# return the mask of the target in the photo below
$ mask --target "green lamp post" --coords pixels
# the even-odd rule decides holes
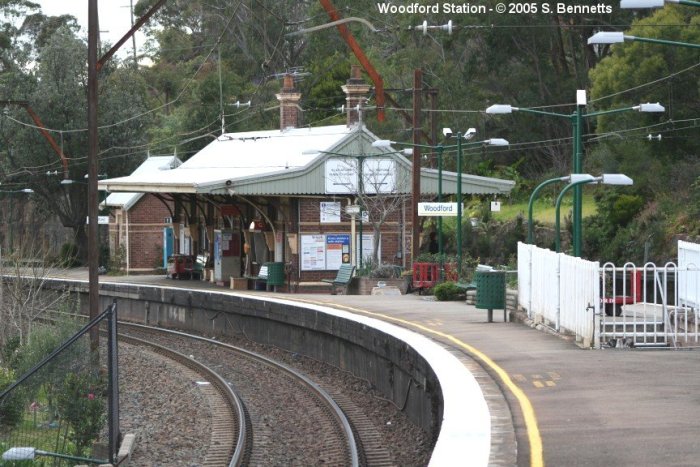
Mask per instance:
[[[577,93],[577,108],[572,114],[565,114],[534,109],[514,107],[510,105],[496,104],[486,108],[486,114],[508,114],[518,111],[539,115],[550,116],[569,119],[573,128],[573,151],[572,174],[580,174],[582,170],[583,147],[582,136],[582,123],[584,119],[604,115],[629,111],[650,112],[662,112],[666,110],[660,103],[648,103],[617,109],[584,113],[583,108],[586,104],[586,92],[580,89]],[[580,257],[582,248],[582,196],[581,185],[574,186],[573,237],[574,255]]]
[[[464,147],[478,146],[506,146],[510,144],[507,140],[500,138],[493,138],[485,140],[463,143],[463,139],[470,140],[476,133],[475,129],[471,128],[465,133],[457,132],[455,135],[450,128],[443,128],[443,134],[447,137],[457,137],[457,145],[442,146],[444,145],[435,146],[419,145],[411,143],[406,143],[387,140],[378,140],[372,143],[373,147],[387,148],[394,144],[398,144],[413,147],[422,147],[432,149],[438,151],[438,199],[442,200],[442,157],[445,149],[457,148],[457,191],[456,195],[457,199],[457,263],[458,274],[461,276],[462,252],[462,165],[463,151]],[[439,253],[441,258],[443,257],[442,242],[442,224],[439,220]]]
[[[598,177],[594,177],[588,174],[576,174],[576,177],[572,176],[570,183],[564,187],[557,198],[555,206],[555,251],[560,253],[560,207],[565,194],[571,189],[579,187],[586,184],[597,183],[611,185],[632,185],[634,180],[623,174],[604,174]]]

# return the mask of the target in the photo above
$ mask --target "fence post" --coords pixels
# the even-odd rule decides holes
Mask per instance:
[[[109,374],[108,401],[108,411],[109,461],[114,464],[119,461],[116,458],[119,447],[119,439],[120,435],[119,426],[119,383],[118,360],[117,319],[117,301],[115,299],[110,307],[108,326],[108,370]]]

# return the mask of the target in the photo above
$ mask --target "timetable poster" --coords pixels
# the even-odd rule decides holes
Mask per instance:
[[[326,270],[326,243],[325,235],[301,235],[301,270],[305,271],[320,270]]]

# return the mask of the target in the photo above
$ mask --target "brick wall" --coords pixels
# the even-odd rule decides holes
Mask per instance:
[[[129,272],[153,272],[156,268],[161,266],[163,261],[163,228],[171,226],[163,221],[172,214],[159,199],[152,195],[146,193],[129,211],[128,233],[129,249]],[[121,214],[120,219],[121,225],[117,225],[117,217],[114,212],[110,218],[110,245],[112,256],[119,253],[114,250],[120,246],[126,247],[127,224],[125,215]],[[172,208],[172,203],[168,203]]]
[[[343,212],[348,200],[342,199],[322,198],[313,199],[306,198],[299,200],[299,235],[344,233],[351,234],[351,218]],[[399,253],[407,255],[408,264],[410,264],[410,252],[407,245],[401,249],[402,227],[406,236],[410,237],[411,230],[410,217],[411,211],[410,200],[406,200],[406,225],[402,226],[402,214],[400,208],[390,215],[386,223],[382,227],[381,236],[381,264],[395,264],[400,265],[404,262],[401,257],[396,255]],[[341,223],[320,223],[320,202],[341,201]],[[317,281],[323,278],[335,278],[336,271],[300,271],[301,281]],[[364,235],[373,233],[373,226],[365,224],[363,230]],[[359,234],[359,219],[356,223],[356,233]],[[295,256],[295,259],[299,265],[299,259]]]

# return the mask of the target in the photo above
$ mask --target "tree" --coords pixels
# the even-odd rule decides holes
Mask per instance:
[[[45,46],[39,49],[35,68],[20,74],[25,83],[14,88],[14,98],[26,100],[47,128],[53,129],[52,134],[69,160],[67,178],[74,183],[62,185],[63,169],[60,158],[33,125],[22,108],[7,109],[13,120],[3,120],[0,130],[0,135],[4,143],[5,155],[0,162],[0,166],[6,182],[11,181],[16,187],[30,187],[43,202],[39,205],[47,212],[57,216],[65,227],[72,228],[80,259],[86,257],[87,186],[85,182],[87,137],[86,124],[87,49],[85,42],[77,38],[70,27],[60,27],[47,41]],[[146,148],[140,145],[150,122],[148,116],[136,118],[147,106],[145,85],[140,74],[129,67],[121,67],[117,64],[105,67],[100,77],[101,103],[100,122],[100,172],[114,175],[126,174],[141,161]]]

